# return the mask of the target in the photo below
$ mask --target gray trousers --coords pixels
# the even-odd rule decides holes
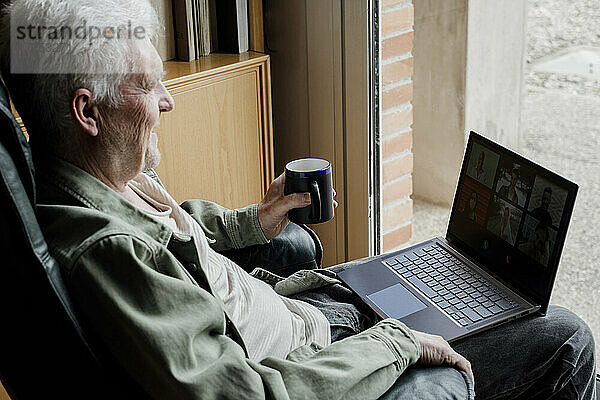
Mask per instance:
[[[595,400],[595,349],[593,336],[586,323],[569,310],[552,305],[545,316],[532,316],[511,322],[453,343],[452,347],[471,362],[475,378],[475,391],[478,399],[523,399],[540,400],[544,399]],[[470,399],[474,398],[474,389],[470,380],[465,373],[446,367],[413,367],[404,372],[390,389],[379,399],[386,400],[398,399],[431,400]],[[331,324],[332,341],[337,341],[366,329],[378,321],[378,316],[349,290],[341,285],[331,285],[323,288],[298,294],[292,297],[308,302],[322,311]]]

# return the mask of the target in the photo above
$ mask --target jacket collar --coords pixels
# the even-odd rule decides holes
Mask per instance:
[[[36,177],[39,183],[38,188],[38,204],[78,205],[93,209],[117,218],[148,235],[162,244],[167,245],[173,233],[172,229],[166,225],[158,222],[130,203],[109,187],[82,169],[71,163],[55,156],[46,155],[42,158],[38,159],[34,157],[36,168]]]

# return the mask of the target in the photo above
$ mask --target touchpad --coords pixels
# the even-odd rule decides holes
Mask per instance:
[[[366,296],[390,317],[397,319],[399,319],[424,309],[428,307],[411,293],[401,284],[397,284],[371,294]]]

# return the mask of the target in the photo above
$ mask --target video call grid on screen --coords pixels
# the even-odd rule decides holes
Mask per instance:
[[[493,258],[494,267],[516,272],[516,266],[520,265],[521,272],[531,275],[532,280],[550,265],[558,264],[556,258],[563,243],[570,215],[563,215],[567,202],[574,202],[577,186],[507,150],[505,150],[475,134],[472,134],[464,161],[454,206],[448,231],[470,247],[483,254],[484,258]],[[544,290],[540,282],[540,293]],[[568,191],[571,187],[571,199]]]
[[[561,218],[568,191],[550,182],[542,176],[516,162],[512,156],[499,154],[480,143],[474,142],[468,157],[467,177],[462,184],[465,189],[469,186],[475,186],[468,196],[477,200],[484,198],[492,199],[483,210],[485,217],[476,218],[476,222],[485,222],[486,229],[512,246],[516,245],[524,253],[539,264],[546,266],[553,250],[558,222]],[[542,252],[533,244],[536,239],[545,241]],[[465,212],[472,204],[466,203],[460,211],[468,218]],[[545,195],[548,199],[545,206],[543,200]],[[539,231],[536,237],[536,227]]]

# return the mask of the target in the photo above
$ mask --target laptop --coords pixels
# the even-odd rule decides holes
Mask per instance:
[[[383,256],[368,262],[356,264],[338,273],[338,277],[382,317],[395,317],[412,329],[442,336],[446,341],[453,341],[511,320],[535,313],[546,314],[578,188],[576,184],[476,133],[471,131],[466,148],[446,235]]]

